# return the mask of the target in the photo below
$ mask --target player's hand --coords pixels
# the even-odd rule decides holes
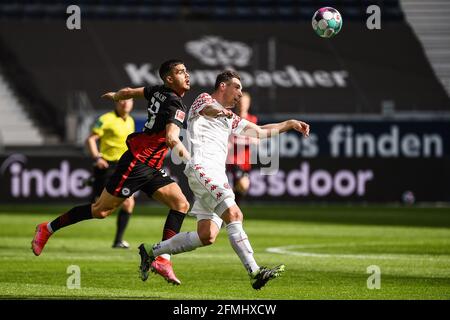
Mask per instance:
[[[301,121],[295,120],[293,120],[293,129],[297,131],[302,133],[305,137],[308,137],[309,135],[310,128],[309,124],[306,123]]]
[[[116,101],[115,96],[115,92],[108,92],[104,94],[101,97],[101,98],[108,99],[115,101]]]
[[[104,159],[102,158],[98,158],[95,163],[95,167],[96,167],[100,169],[105,169],[109,167],[109,166],[108,162]]]
[[[216,116],[217,117],[223,117],[232,118],[233,116],[233,112],[231,110],[227,109],[224,108],[224,109],[219,112]]]

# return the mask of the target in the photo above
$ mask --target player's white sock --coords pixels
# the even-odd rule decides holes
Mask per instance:
[[[191,251],[199,247],[203,246],[202,242],[201,242],[197,232],[182,232],[177,234],[168,240],[162,241],[155,245],[152,250],[154,256],[158,256],[162,254],[176,254]]]
[[[53,233],[53,230],[52,230],[50,222],[47,224],[47,230],[51,233]]]
[[[233,221],[226,225],[226,227],[230,243],[234,250],[236,252],[247,271],[251,273],[259,269],[259,267],[256,262],[253,256],[253,250],[249,241],[247,235],[243,229],[242,222],[238,221]]]

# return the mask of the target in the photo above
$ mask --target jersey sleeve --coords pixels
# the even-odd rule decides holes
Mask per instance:
[[[148,87],[144,87],[144,96],[146,100],[150,101],[153,91],[153,87],[151,86],[146,86]]]
[[[97,118],[94,124],[91,132],[94,134],[99,135],[97,136],[102,137],[104,133],[104,130],[105,120],[103,116]]]
[[[202,93],[195,99],[191,107],[191,114],[194,115],[199,114],[205,107],[209,105],[214,104],[214,100],[209,93]]]
[[[250,122],[244,119],[243,119],[235,114],[233,114],[233,116],[231,120],[232,121],[231,130],[232,134],[239,135],[242,131],[249,123]]]
[[[169,107],[168,105],[169,112],[168,116],[167,123],[173,123],[177,125],[181,128],[185,127],[186,116],[186,112],[187,112],[186,108],[182,102],[178,99],[171,99],[169,102]]]

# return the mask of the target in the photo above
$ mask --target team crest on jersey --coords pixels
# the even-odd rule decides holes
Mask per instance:
[[[182,110],[177,110],[175,115],[175,119],[181,122],[184,122],[185,118],[185,112],[181,111]]]
[[[122,193],[125,197],[126,196],[130,195],[130,189],[128,188],[124,188],[122,189]]]

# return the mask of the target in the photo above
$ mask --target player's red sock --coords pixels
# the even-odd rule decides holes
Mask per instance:
[[[51,231],[54,232],[62,228],[76,223],[83,220],[92,219],[91,203],[85,205],[77,206],[68,211],[57,218],[50,223]]]

